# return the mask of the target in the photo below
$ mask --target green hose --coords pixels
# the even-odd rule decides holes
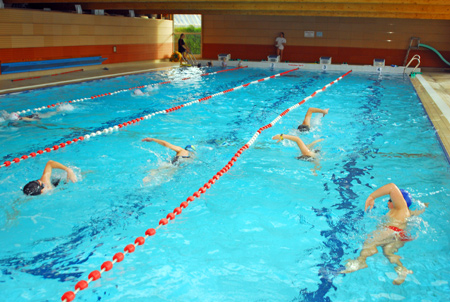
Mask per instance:
[[[431,50],[437,54],[442,60],[443,61],[448,65],[450,66],[450,63],[446,60],[445,59],[437,50],[430,46],[423,44],[419,44],[418,46],[420,47],[427,48]]]

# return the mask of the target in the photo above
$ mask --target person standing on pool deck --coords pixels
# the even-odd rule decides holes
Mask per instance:
[[[298,130],[301,132],[306,132],[310,130],[311,124],[310,126],[311,118],[313,113],[322,113],[324,117],[327,113],[328,114],[329,109],[322,109],[310,107],[308,109],[304,119],[303,123],[298,126]]]
[[[53,168],[54,169],[59,169],[63,170],[67,172],[67,181],[77,182],[77,178],[73,171],[69,168],[53,160],[49,160],[46,165],[44,169],[43,173],[40,179],[32,181],[25,185],[23,189],[24,194],[33,196],[48,192],[58,185],[60,180],[59,179],[53,180],[51,178]]]
[[[403,266],[400,260],[400,256],[394,254],[408,241],[414,240],[404,230],[407,225],[407,219],[413,215],[418,215],[424,212],[424,210],[410,211],[409,208],[412,202],[410,192],[400,189],[393,183],[389,183],[381,187],[370,194],[365,203],[365,211],[374,207],[375,199],[387,195],[391,196],[388,202],[389,212],[386,214],[387,222],[379,227],[376,231],[372,232],[364,243],[359,257],[354,260],[349,260],[345,265],[346,269],[341,272],[343,274],[354,272],[368,267],[365,259],[378,253],[377,247],[382,247],[384,256],[392,263],[398,265],[394,268],[398,276],[393,282],[394,285],[399,285],[403,283],[407,275],[414,273]],[[428,203],[424,205],[428,208]]]
[[[280,61],[281,63],[284,48],[284,44],[286,44],[286,40],[282,31],[279,36],[276,38],[275,43],[276,43],[275,45],[277,49],[277,55],[280,56]]]
[[[185,37],[184,33],[182,33],[178,41],[178,52],[180,52],[182,54],[183,58],[186,62],[188,62],[185,55],[186,52],[190,52],[190,50],[185,43],[184,38]]]

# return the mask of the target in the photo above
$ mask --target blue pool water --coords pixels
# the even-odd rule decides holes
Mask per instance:
[[[353,73],[288,114],[275,126],[263,132],[227,173],[204,194],[124,260],[76,296],[75,301],[447,301],[450,296],[449,209],[450,168],[431,124],[409,80],[396,76]],[[300,70],[166,114],[162,114],[108,135],[104,135],[0,169],[0,237],[3,244],[0,254],[0,290],[4,301],[60,301],[61,296],[103,263],[158,223],[217,173],[259,128],[273,121],[280,113],[338,77],[343,73],[314,73]],[[143,74],[0,96],[1,109],[10,112],[167,80],[175,80],[143,97],[128,92],[66,106],[56,115],[37,123],[0,122],[1,162],[160,110],[169,108],[283,71],[249,68],[207,77],[198,77],[205,70],[189,69]],[[423,215],[411,219],[409,232],[417,239],[408,243],[398,252],[405,266],[414,271],[401,286],[393,286],[394,266],[380,253],[368,259],[369,268],[347,275],[339,274],[346,260],[357,256],[367,234],[375,229],[387,211],[386,198],[377,199],[373,212],[363,213],[365,199],[375,189],[390,182],[409,190],[415,198],[413,209],[421,209],[424,203],[431,204]],[[320,169],[313,173],[314,164],[297,160],[298,148],[286,141],[277,144],[270,137],[281,133],[299,135],[295,130],[309,107],[331,108],[326,118],[314,116],[312,131],[300,136],[307,143],[320,138]],[[40,177],[44,166],[50,158],[73,168],[79,179],[78,183],[60,186],[48,194],[27,199],[20,190],[24,184]],[[173,169],[168,163],[174,153],[155,143],[140,142],[145,137],[161,138],[181,147],[191,143],[197,147],[196,160]],[[157,168],[159,173],[146,185],[142,180]],[[191,81],[178,80],[191,75]]]

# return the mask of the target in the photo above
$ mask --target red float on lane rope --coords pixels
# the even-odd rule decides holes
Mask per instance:
[[[75,290],[80,290],[80,291],[85,289],[89,286],[88,285],[87,281],[83,280],[79,281],[75,286]]]

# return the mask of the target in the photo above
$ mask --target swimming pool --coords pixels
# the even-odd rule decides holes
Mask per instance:
[[[110,301],[275,301],[445,301],[449,294],[449,241],[448,237],[449,165],[426,115],[409,81],[397,76],[353,73],[285,116],[278,124],[262,133],[253,145],[215,185],[131,254],[78,295],[75,301],[105,300]],[[1,236],[4,247],[0,253],[1,291],[11,301],[54,301],[106,261],[163,218],[220,170],[260,127],[269,123],[286,109],[338,77],[341,73],[316,73],[299,70],[168,114],[159,115],[108,135],[104,135],[1,169],[0,194],[2,202]],[[1,96],[2,109],[9,112],[174,78],[175,83],[159,87],[147,96],[134,96],[129,92],[67,106],[60,113],[37,124],[2,124],[0,139],[2,161],[61,142],[61,138],[72,138],[193,100],[280,72],[250,68],[201,78],[197,69],[171,70]],[[429,210],[411,222],[411,233],[418,238],[406,244],[399,252],[406,267],[414,271],[401,286],[393,286],[394,268],[380,253],[368,259],[369,268],[346,276],[338,274],[346,260],[357,255],[367,233],[372,231],[386,212],[386,204],[379,199],[371,214],[363,214],[364,200],[374,189],[391,181],[410,191],[416,200],[430,203]],[[300,136],[306,143],[321,137],[321,168],[313,175],[313,164],[296,160],[298,149],[286,142],[277,144],[270,138],[278,133],[294,134],[308,107],[331,108],[327,117],[313,117],[313,131]],[[26,199],[19,189],[28,181],[39,178],[45,164],[50,158],[73,167],[81,181],[59,187],[53,193]],[[156,144],[140,142],[143,137],[161,138],[180,146],[192,144],[197,146],[196,160],[167,173],[172,152]],[[148,185],[141,180],[154,168],[162,172]],[[178,81],[187,76],[194,76],[192,80]]]

